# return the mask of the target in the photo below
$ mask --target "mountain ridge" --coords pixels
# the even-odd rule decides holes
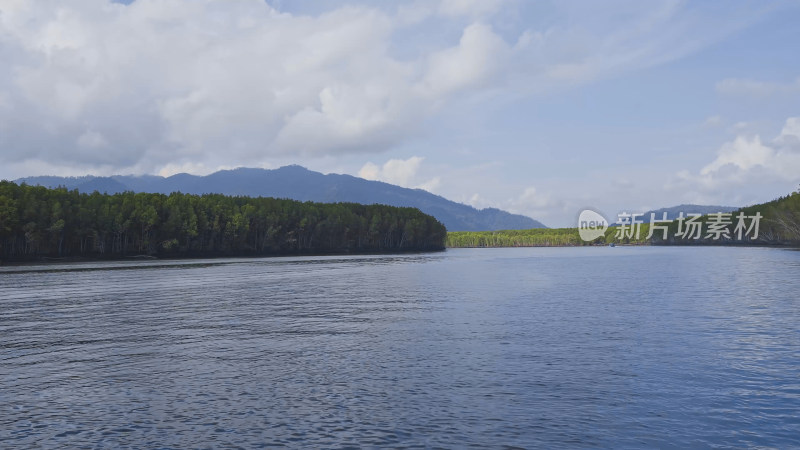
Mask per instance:
[[[477,209],[471,206],[455,202],[421,189],[406,188],[379,181],[368,180],[345,174],[323,174],[298,165],[291,165],[275,169],[241,168],[219,171],[204,176],[181,173],[166,177],[151,175],[136,176],[132,175],[66,177],[46,176],[18,178],[15,182],[52,187],[61,186],[83,192],[105,192],[111,194],[126,191],[160,193],[182,192],[189,194],[199,194],[214,193],[228,195],[257,196],[329,203],[346,202],[414,207],[437,218],[451,231],[489,231],[507,229],[548,228],[541,223],[529,217],[492,208]]]

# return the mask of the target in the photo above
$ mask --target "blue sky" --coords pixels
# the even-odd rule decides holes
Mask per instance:
[[[0,70],[0,178],[40,175],[209,173],[219,169],[242,166],[271,168],[297,163],[317,171],[351,174],[427,190],[478,207],[496,207],[531,216],[550,226],[572,226],[581,208],[594,207],[612,218],[618,213],[687,203],[742,205],[765,201],[797,189],[800,179],[800,64],[793,44],[800,41],[800,2],[758,2],[445,0],[369,2],[225,0],[47,1],[33,2],[0,0],[0,55],[6,63]]]

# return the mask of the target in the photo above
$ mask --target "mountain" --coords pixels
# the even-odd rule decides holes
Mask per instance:
[[[206,176],[197,176],[183,173],[167,177],[154,176],[66,177],[31,177],[19,179],[15,182],[50,187],[62,186],[84,192],[98,192],[115,193],[127,191],[161,193],[181,192],[195,194],[215,193],[227,195],[260,196],[319,202],[352,202],[366,204],[378,203],[393,206],[406,206],[415,207],[435,217],[446,226],[449,231],[485,231],[509,229],[547,228],[534,219],[493,208],[479,209],[452,201],[420,189],[409,189],[377,181],[371,181],[348,175],[319,173],[294,165],[272,170],[247,168],[219,171]]]
[[[751,217],[759,214],[764,217],[759,221],[761,225],[757,242],[772,245],[789,245],[800,248],[800,190],[766,203],[746,207],[741,209],[744,214]]]

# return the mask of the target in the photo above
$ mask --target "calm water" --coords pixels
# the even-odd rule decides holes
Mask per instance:
[[[295,447],[401,446],[638,447],[800,447],[800,251],[753,248],[593,248],[452,250],[428,255],[281,258],[0,267],[0,447],[122,446],[199,447],[288,445]]]

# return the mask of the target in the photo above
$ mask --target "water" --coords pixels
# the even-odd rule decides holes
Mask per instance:
[[[800,447],[800,251],[753,248],[616,248],[463,249],[425,255],[240,259],[168,262],[158,261],[0,267],[0,447],[129,446],[154,447],[291,446],[295,447],[506,446],[533,447]]]

